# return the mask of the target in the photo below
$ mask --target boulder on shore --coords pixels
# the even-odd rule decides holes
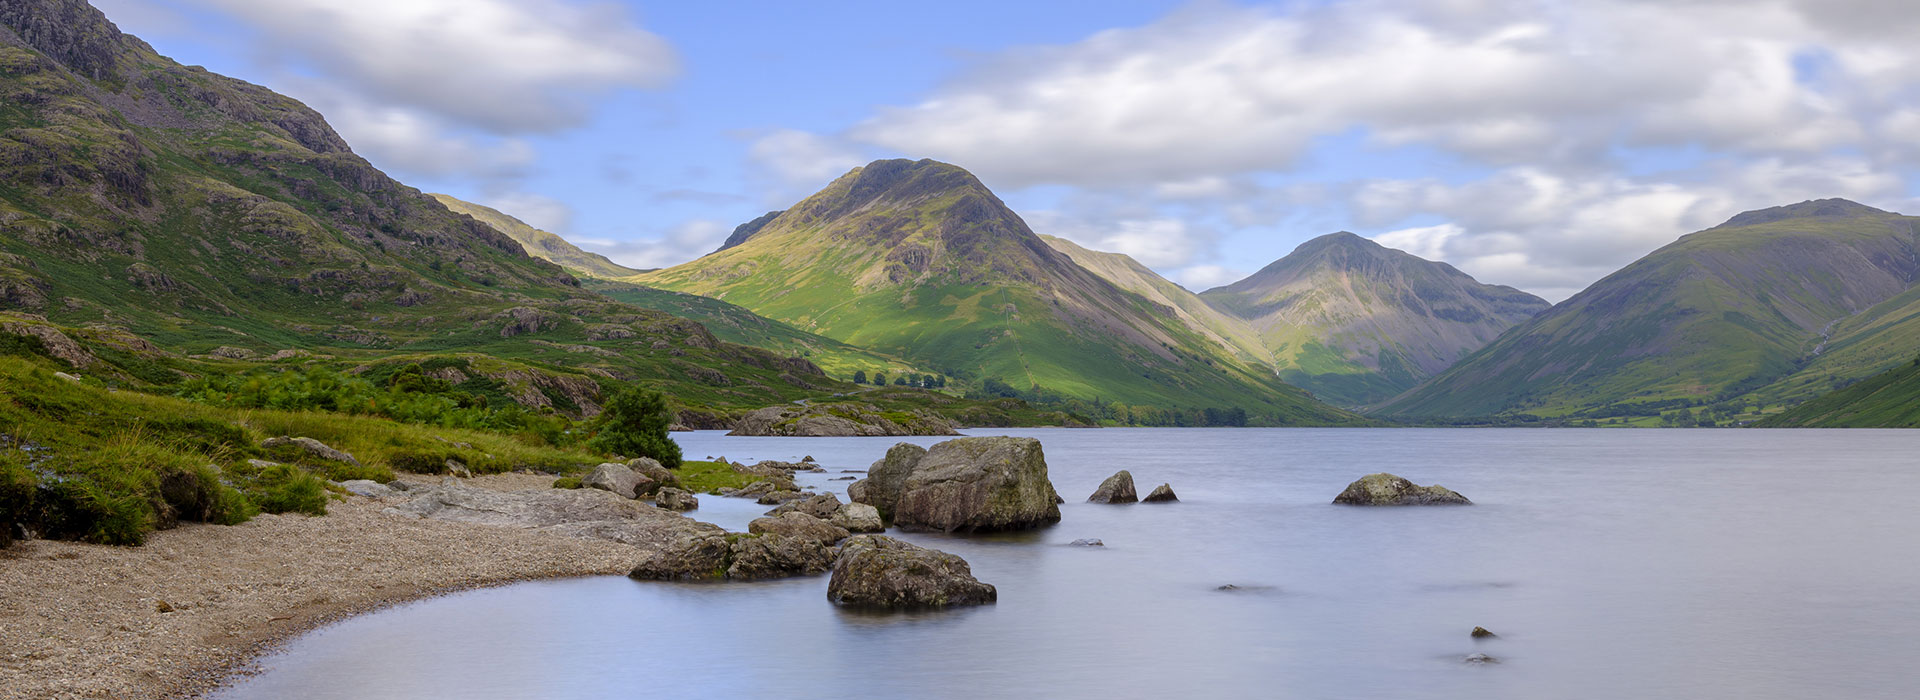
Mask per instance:
[[[914,545],[881,535],[855,535],[838,547],[828,588],[828,599],[837,605],[884,609],[931,608],[994,603],[997,598],[996,588],[974,578],[967,562],[955,555]]]
[[[1428,486],[1417,486],[1407,479],[1388,473],[1374,473],[1353,482],[1333,500],[1333,504],[1375,506],[1433,505],[1472,505],[1471,501],[1460,494],[1438,485]]]
[[[856,403],[814,403],[805,405],[786,404],[758,409],[743,416],[728,435],[741,436],[787,436],[820,437],[942,435],[957,435],[955,423],[935,413],[925,410],[884,412],[872,405]]]
[[[1152,491],[1142,502],[1147,503],[1155,503],[1176,502],[1179,500],[1171,488],[1169,484],[1163,483]]]
[[[825,545],[832,545],[848,537],[850,533],[847,529],[836,526],[824,520],[799,512],[788,512],[779,515],[759,518],[750,522],[748,530],[753,534],[775,534],[816,540]]]
[[[281,436],[266,439],[259,445],[263,448],[272,449],[282,447],[295,447],[317,458],[360,466],[360,462],[352,455],[329,446],[317,440],[307,437],[296,437]]]
[[[1126,470],[1120,470],[1102,482],[1096,491],[1086,500],[1091,503],[1112,504],[1134,503],[1139,500],[1131,473]]]
[[[655,503],[658,507],[673,511],[681,512],[695,510],[699,507],[698,499],[691,493],[683,489],[672,487],[663,487],[655,495]]]
[[[1030,438],[998,437],[970,437],[942,442],[927,450],[903,443],[890,449],[886,457],[872,466],[869,478],[849,488],[850,497],[876,507],[884,517],[902,529],[950,532],[985,532],[1028,529],[1060,521],[1057,494],[1049,479],[1040,441]]]
[[[626,465],[615,463],[604,463],[599,465],[588,475],[580,480],[581,487],[608,491],[626,498],[636,498],[640,495],[637,490],[643,478]]]

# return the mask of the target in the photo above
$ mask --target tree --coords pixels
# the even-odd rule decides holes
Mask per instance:
[[[893,380],[893,384],[897,386],[905,386],[907,383],[907,375],[899,375]]]
[[[604,453],[623,455],[629,457],[650,457],[670,469],[678,468],[683,460],[680,448],[667,434],[674,417],[661,392],[631,384],[614,395],[592,423],[593,435],[587,446]]]
[[[863,370],[857,370],[853,376],[852,382],[858,384],[863,384],[867,382],[866,372]]]
[[[873,385],[882,386],[886,385],[886,377],[883,373],[877,372],[873,375]]]

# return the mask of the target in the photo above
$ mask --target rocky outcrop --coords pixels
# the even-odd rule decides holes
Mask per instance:
[[[340,482],[339,485],[348,492],[360,496],[379,499],[395,495],[396,491],[383,484],[370,480],[358,479]]]
[[[625,465],[616,463],[604,463],[599,465],[587,476],[581,479],[580,486],[608,491],[626,498],[635,498],[640,497],[636,490],[643,478]]]
[[[859,503],[852,503],[844,505],[830,517],[830,523],[854,533],[876,533],[885,531],[885,525],[877,509],[870,505]]]
[[[738,421],[729,435],[754,436],[803,436],[808,437],[855,436],[957,435],[955,423],[930,411],[920,410],[909,412],[892,411],[884,412],[870,404],[830,403],[831,404],[784,405],[768,407],[749,412]]]
[[[818,541],[825,545],[832,545],[848,537],[850,533],[847,529],[836,526],[824,520],[798,512],[789,512],[776,516],[761,517],[750,522],[748,530],[753,534],[774,534]]]
[[[1032,438],[978,437],[945,441],[926,451],[906,444],[898,445],[871,468],[869,478],[849,489],[850,497],[873,506],[900,528],[949,532],[982,532],[1027,529],[1059,521],[1058,495],[1050,482],[1040,443]]]
[[[1152,491],[1142,502],[1147,503],[1162,503],[1177,502],[1178,499],[1169,484],[1163,483]]]
[[[980,582],[972,575],[969,565],[958,556],[914,545],[880,535],[858,535],[850,538],[838,548],[828,588],[828,600],[843,606],[883,609],[931,608],[994,603],[998,592],[992,585]]]
[[[1462,495],[1438,485],[1428,486],[1416,486],[1407,479],[1388,473],[1374,473],[1353,482],[1333,500],[1333,504],[1377,506],[1430,505],[1471,505],[1471,501]]]
[[[831,551],[817,540],[776,534],[746,535],[718,533],[701,533],[677,538],[644,557],[628,575],[643,580],[756,580],[815,574],[826,571],[831,564]]]
[[[264,440],[261,444],[261,448],[272,449],[286,447],[294,447],[320,459],[345,463],[360,466],[360,462],[350,454],[333,448],[317,440],[306,437],[293,437],[281,436]]]
[[[395,481],[390,487],[401,487],[407,500],[386,510],[389,514],[535,530],[564,536],[608,540],[631,545],[650,555],[678,540],[697,536],[726,534],[720,528],[605,491],[593,489],[541,489],[514,491],[499,491],[467,485],[450,477],[437,485],[413,485]]]
[[[835,494],[829,493],[822,493],[786,502],[767,512],[767,516],[778,516],[790,512],[797,512],[821,519],[829,519],[844,506]]]
[[[1090,503],[1113,504],[1121,504],[1138,502],[1138,498],[1132,476],[1127,470],[1121,470],[1103,481],[1096,491],[1087,499]]]
[[[698,499],[691,493],[683,489],[672,487],[663,487],[655,495],[655,503],[658,507],[673,511],[690,511],[699,508]]]

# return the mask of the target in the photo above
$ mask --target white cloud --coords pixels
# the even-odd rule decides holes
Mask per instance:
[[[602,254],[617,263],[640,269],[647,269],[672,266],[709,253],[718,248],[732,230],[734,225],[715,220],[695,219],[674,226],[659,237],[622,241],[588,238],[571,239],[577,244]]]
[[[1190,266],[1174,271],[1168,278],[1191,291],[1201,292],[1237,281],[1248,276],[1247,272],[1218,265],[1204,264]]]
[[[781,130],[759,136],[750,145],[748,155],[754,174],[766,181],[772,192],[768,195],[783,204],[796,193],[810,193],[816,191],[835,178],[868,161],[857,148],[838,139],[798,130]]]
[[[1184,219],[1152,215],[1149,211],[1131,212],[1123,210],[1092,213],[1084,205],[1075,207],[1076,212],[1040,211],[1021,214],[1035,232],[1066,238],[1092,250],[1126,254],[1142,264],[1154,268],[1183,266],[1191,263],[1215,245],[1216,237],[1211,231],[1196,227]],[[1129,214],[1140,214],[1141,218],[1127,218]]]
[[[553,130],[580,125],[588,117],[587,98],[612,89],[659,87],[679,72],[678,58],[663,39],[637,26],[621,6],[545,0],[189,0],[228,13],[262,32],[257,50],[354,88],[374,103],[422,110],[457,123],[503,133]]]
[[[488,192],[478,202],[519,219],[534,228],[563,235],[571,226],[573,211],[569,205],[558,199],[534,193],[508,190]]]
[[[356,94],[311,81],[288,80],[289,91],[301,95],[310,106],[321,112],[356,152],[380,166],[411,174],[435,177],[468,176],[491,180],[522,175],[537,160],[537,153],[525,140],[480,134],[454,127],[435,115],[416,109],[370,102]]]

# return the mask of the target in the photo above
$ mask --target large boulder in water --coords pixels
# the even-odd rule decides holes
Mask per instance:
[[[885,531],[885,524],[876,508],[870,505],[861,503],[850,503],[842,506],[830,518],[831,523],[854,533],[876,533]]]
[[[821,519],[830,519],[843,505],[834,493],[822,493],[784,502],[767,512],[767,516],[777,516],[790,512],[797,512]]]
[[[1096,491],[1087,499],[1090,503],[1113,504],[1121,504],[1138,502],[1138,498],[1133,479],[1129,471],[1121,470],[1103,481]]]
[[[749,532],[755,534],[775,534],[819,541],[825,545],[831,545],[848,537],[850,533],[846,528],[840,527],[818,518],[799,512],[788,512],[779,515],[759,518],[749,522]]]
[[[967,562],[955,555],[914,545],[880,535],[856,535],[841,545],[832,567],[828,596],[833,603],[846,606],[887,609],[907,609],[994,603],[998,595],[995,588],[974,578]]]
[[[702,533],[682,537],[652,551],[635,566],[628,576],[643,580],[757,580],[816,574],[826,571],[831,563],[831,553],[827,546],[814,539],[776,534],[744,535],[721,533]]]
[[[1058,496],[1049,479],[1040,441],[1030,438],[1000,437],[972,437],[942,442],[923,452],[899,444],[872,468],[859,495],[902,529],[950,532],[984,532],[1026,529],[1059,522]]]
[[[1428,486],[1417,486],[1407,479],[1388,473],[1374,473],[1355,481],[1333,500],[1334,504],[1350,505],[1389,506],[1420,505],[1472,505],[1471,501],[1458,493],[1438,485]]]
[[[1176,502],[1179,500],[1169,484],[1164,483],[1156,488],[1142,501],[1146,503],[1165,503]]]

